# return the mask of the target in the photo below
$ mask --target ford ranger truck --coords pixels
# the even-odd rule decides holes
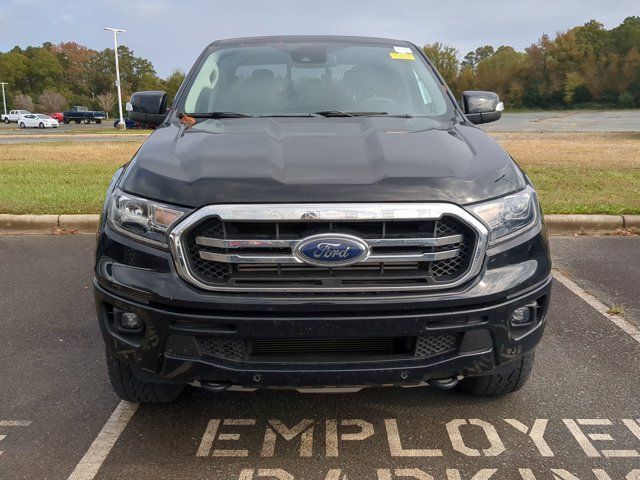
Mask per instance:
[[[114,390],[122,399],[138,402],[170,402],[189,384],[211,391],[281,387],[303,390],[422,385],[443,389],[456,387],[480,395],[503,395],[520,389],[531,373],[535,348],[542,337],[550,299],[551,267],[545,226],[533,186],[511,156],[475,125],[500,119],[503,106],[494,92],[465,91],[459,104],[422,50],[405,41],[362,37],[285,36],[221,40],[206,46],[168,108],[164,91],[136,92],[126,106],[133,121],[157,126],[131,160],[116,172],[108,189],[98,234],[94,283],[98,320],[105,342],[108,371]]]

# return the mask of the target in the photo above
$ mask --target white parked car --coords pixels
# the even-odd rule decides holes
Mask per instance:
[[[39,128],[46,128],[50,127],[54,128],[58,127],[59,123],[58,121],[47,115],[43,114],[27,114],[19,117],[18,124],[20,128],[34,127]]]
[[[17,122],[18,120],[21,116],[30,114],[32,112],[30,112],[26,110],[10,110],[8,114],[5,114],[1,115],[1,118],[4,123]]]

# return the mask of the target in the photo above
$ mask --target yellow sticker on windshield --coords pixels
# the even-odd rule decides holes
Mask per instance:
[[[414,54],[410,53],[390,52],[389,53],[389,54],[392,59],[405,60],[415,60]]]

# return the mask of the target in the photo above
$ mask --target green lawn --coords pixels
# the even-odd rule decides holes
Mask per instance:
[[[617,168],[599,168],[577,169],[573,167],[543,167],[529,166],[524,169],[532,180],[537,190],[544,214],[569,214],[573,213],[586,214],[640,214],[640,168],[629,169]]]
[[[0,146],[0,213],[32,214],[55,213],[99,213],[103,201],[104,193],[113,174],[118,167],[128,161],[141,143],[140,139],[129,142],[68,142],[21,144],[9,144]]]
[[[603,134],[581,133],[495,133],[495,137],[519,163],[531,178],[538,192],[544,213],[625,214],[640,214],[640,133],[607,133]]]
[[[500,133],[495,136],[511,153],[531,177],[538,191],[545,213],[575,213],[640,214],[640,134],[508,134]],[[140,138],[129,142],[72,142],[17,144],[5,144],[0,147],[0,213],[26,214],[61,213],[99,213],[107,186],[114,171],[131,158],[141,143]]]

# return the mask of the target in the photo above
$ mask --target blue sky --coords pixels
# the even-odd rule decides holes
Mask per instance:
[[[39,45],[45,42],[76,41],[96,49],[112,46],[111,34],[101,30],[103,26],[114,26],[128,30],[121,38],[136,54],[150,59],[161,76],[166,76],[175,68],[188,69],[202,49],[213,40],[230,37],[283,34],[338,34],[388,37],[409,40],[419,45],[439,41],[457,47],[462,55],[480,45],[489,44],[496,46],[508,44],[522,50],[544,33],[551,34],[585,22],[592,18],[603,22],[608,29],[615,26],[627,16],[640,15],[640,0],[487,0],[479,1],[385,0],[317,0],[313,1],[271,0],[53,0],[0,0],[0,52],[16,46]]]

